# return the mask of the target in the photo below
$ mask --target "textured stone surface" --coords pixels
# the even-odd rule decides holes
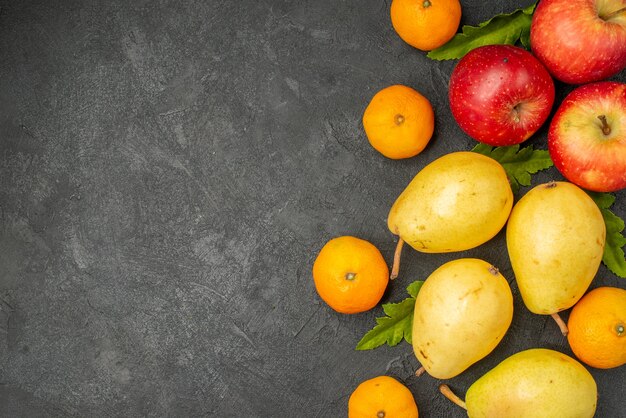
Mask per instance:
[[[453,122],[446,99],[447,83],[455,62],[434,62],[402,42],[390,27],[387,1],[187,0],[165,1],[0,0],[0,417],[106,416],[345,417],[349,395],[360,381],[383,373],[392,375],[409,385],[424,417],[463,417],[464,412],[438,395],[436,379],[412,376],[418,365],[408,344],[355,353],[356,342],[373,324],[381,309],[353,316],[335,314],[316,296],[310,272],[316,253],[329,238],[348,234],[371,240],[390,262],[395,243],[385,224],[387,211],[396,196],[420,168],[445,152],[470,149],[474,144]],[[462,254],[430,255],[406,251],[401,276],[391,286],[383,301],[399,301],[411,281],[424,278],[442,262],[463,256],[481,257],[499,266],[513,287],[517,305],[512,329],[493,354],[448,383],[461,395],[474,380],[508,355],[526,348],[542,346],[572,353],[550,318],[531,315],[520,302],[501,234],[488,244]],[[374,92],[394,83],[410,85],[431,99],[436,113],[436,132],[431,145],[418,158],[392,162],[377,154],[366,142],[359,118]],[[625,368],[593,372],[600,389],[598,417],[624,417]],[[475,24],[492,16],[528,4],[510,0],[485,2],[464,0],[464,23]],[[594,285],[626,285],[602,267]],[[621,192],[614,212],[626,218],[626,194]],[[554,169],[534,178],[535,183],[560,176]],[[545,127],[530,143],[545,148]],[[571,88],[558,85],[559,99]],[[626,82],[624,71],[614,79]]]

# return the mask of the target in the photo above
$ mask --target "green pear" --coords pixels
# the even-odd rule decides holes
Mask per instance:
[[[440,157],[423,168],[413,179],[391,207],[388,217],[388,226],[391,232],[400,237],[395,257],[392,278],[396,277],[402,245],[406,242],[417,251],[428,253],[441,253],[461,251],[473,248],[484,243],[492,238],[504,227],[513,205],[513,194],[504,168],[492,158],[473,152],[455,152]]]
[[[513,355],[503,361],[472,384],[467,392],[465,403],[449,391],[448,387],[444,385],[440,386],[441,391],[454,402],[467,409],[468,417],[473,418],[589,418],[594,416],[597,403],[597,386],[592,376],[583,365],[569,356],[553,350],[537,348],[523,351]]]
[[[556,316],[557,312],[570,308],[580,299],[588,288],[598,270],[603,254],[606,232],[605,225],[601,212],[593,200],[581,189],[572,183],[562,182],[551,182],[536,186],[520,199],[513,209],[507,226],[506,235],[507,246],[513,270],[524,303],[532,313]],[[567,333],[564,323],[560,322],[563,333]]]
[[[416,298],[413,318],[412,343],[415,355],[426,372],[435,378],[446,379],[458,375],[474,363],[488,355],[500,342],[511,324],[513,313],[513,298],[508,282],[495,267],[480,259],[466,258],[447,262],[434,271],[423,284]]]

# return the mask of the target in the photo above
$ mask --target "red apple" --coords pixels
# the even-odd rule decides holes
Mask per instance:
[[[605,79],[616,74],[626,67],[626,0],[541,0],[534,12],[531,27],[531,45],[533,53],[540,59],[555,78],[570,84],[582,84]]]
[[[523,49],[507,45],[490,45],[473,49],[459,61],[451,76],[449,88],[449,98],[452,114],[463,131],[476,140],[494,146],[514,145],[524,141],[537,131],[549,116],[555,97],[554,83],[547,70],[532,54]]]
[[[561,104],[551,122],[548,135],[548,149],[556,167],[569,181],[589,190],[601,192],[611,192],[626,188],[626,84],[615,82],[598,82],[579,87],[570,93]]]

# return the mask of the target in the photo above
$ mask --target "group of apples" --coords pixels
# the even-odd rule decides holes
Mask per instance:
[[[463,131],[480,142],[495,146],[513,145],[525,141],[543,125],[550,115],[555,99],[554,78],[567,84],[584,84],[571,92],[560,105],[550,123],[548,134],[548,149],[556,167],[568,180],[588,190],[603,192],[611,192],[626,188],[626,84],[601,80],[614,76],[626,67],[626,3],[622,0],[543,0],[536,6],[530,31],[532,54],[524,49],[508,45],[493,45],[476,48],[463,57],[456,66],[450,78],[449,97],[452,114]]]

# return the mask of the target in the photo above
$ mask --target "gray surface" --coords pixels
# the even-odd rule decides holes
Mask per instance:
[[[420,168],[444,152],[469,149],[475,144],[453,123],[446,100],[447,84],[454,62],[435,63],[402,42],[390,27],[387,1],[355,1],[18,1],[0,1],[0,417],[109,416],[346,417],[348,396],[360,381],[382,374],[393,375],[409,385],[424,417],[462,417],[464,413],[437,394],[437,379],[412,376],[418,365],[408,344],[358,353],[353,348],[382,310],[351,316],[335,314],[316,296],[310,271],[317,251],[331,237],[348,234],[371,240],[390,262],[395,243],[384,222],[391,202]],[[359,118],[374,92],[396,82],[415,87],[432,101],[437,117],[436,136],[422,156],[406,161],[390,161],[377,154],[366,142]],[[497,351],[449,383],[459,393],[508,354],[539,345],[571,353],[552,320],[527,312],[512,281],[516,302],[514,324]],[[383,301],[399,301],[411,281],[424,278],[442,262],[467,255],[484,258],[500,267],[506,278],[513,279],[502,234],[486,245],[461,254],[429,255],[406,250],[400,278],[392,284]],[[600,389],[599,417],[624,417],[625,368],[593,372]],[[473,24],[527,3],[508,0],[496,2],[464,1],[464,22]],[[602,267],[594,286],[626,284]],[[626,193],[620,192],[615,212],[626,218]],[[531,142],[545,148],[545,129]],[[533,181],[560,177],[553,169]],[[558,85],[561,99],[567,89]],[[624,72],[615,79],[626,81]]]

